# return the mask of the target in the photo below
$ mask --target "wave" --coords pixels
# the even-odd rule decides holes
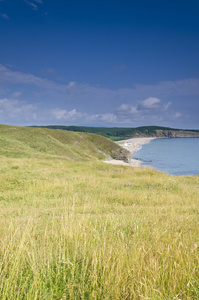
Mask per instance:
[[[136,149],[134,153],[135,153],[142,149],[142,146],[141,146],[137,149]]]

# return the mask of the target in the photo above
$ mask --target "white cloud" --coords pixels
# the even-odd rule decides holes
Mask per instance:
[[[125,111],[129,110],[129,106],[126,104],[122,104],[119,108],[120,111]]]
[[[18,84],[27,86],[27,85],[44,89],[46,90],[50,90],[58,92],[65,93],[66,91],[66,86],[64,85],[58,84],[51,80],[45,79],[35,76],[31,74],[15,71],[13,71],[0,64],[0,80],[5,83]]]
[[[164,103],[161,99],[153,97],[149,97],[145,99],[140,101],[137,101],[135,105],[124,104],[124,103],[118,108],[117,113],[117,119],[121,122],[132,124],[132,123],[141,122],[145,123],[146,122],[154,123],[162,122],[165,120],[173,120],[173,113],[169,109],[172,104],[171,102]],[[176,116],[181,116],[179,112]]]
[[[17,98],[21,96],[23,94],[21,93],[23,92],[17,91],[12,94],[12,98]]]
[[[131,115],[132,114],[137,114],[138,112],[138,108],[135,106],[131,106],[129,111]]]
[[[170,102],[166,103],[164,105],[164,110],[168,110],[168,108],[173,104]]]
[[[27,121],[31,119],[32,120],[34,120],[36,116],[36,110],[37,106],[34,104],[28,104],[24,102],[22,102],[18,100],[13,99],[3,98],[4,99],[0,99],[0,123],[2,123],[6,122],[11,119],[14,121],[26,120]]]
[[[82,114],[77,112],[76,109],[74,109],[68,112],[68,117],[71,118],[75,118],[83,116],[82,115]]]
[[[56,74],[56,70],[53,68],[43,68],[43,70],[44,74],[51,75],[55,75]]]
[[[35,0],[31,1],[27,0],[23,0],[30,6],[31,6],[33,10],[37,10],[38,8],[38,4],[43,4],[43,1],[41,0]]]
[[[67,87],[67,89],[75,88],[74,87],[76,86],[76,82],[72,81],[71,82],[70,81],[66,87]]]
[[[160,99],[152,97],[150,97],[144,100],[139,102],[139,108],[142,109],[142,108],[145,109],[145,108],[148,109],[154,109],[158,108],[161,101]]]
[[[67,111],[66,110],[58,109],[59,108],[52,110],[51,113],[54,118],[58,120],[60,119],[64,119],[64,118],[67,113]]]
[[[108,113],[104,114],[96,114],[92,115],[86,119],[90,120],[88,119],[95,121],[100,121],[108,123],[113,123],[117,121],[117,118],[115,114],[111,113]]]
[[[34,3],[27,0],[25,0],[26,3],[31,6],[33,10],[37,10],[37,5]]]
[[[118,110],[120,113],[121,114],[130,114],[128,115],[135,114],[141,114],[149,112],[147,113],[152,113],[155,111],[156,114],[157,110],[164,110],[168,109],[171,104],[171,102],[164,104],[162,102],[159,98],[150,97],[146,99],[141,101],[137,101],[136,105],[134,105],[122,104],[118,109]]]
[[[4,14],[0,13],[0,16],[5,19],[9,20],[10,18],[6,13],[2,13]]]
[[[79,112],[75,109],[69,111],[62,109],[57,108],[52,110],[51,110],[50,114],[55,120],[62,121],[69,121],[67,122],[77,121],[81,123],[99,122],[103,124],[104,122],[107,123],[113,123],[117,121],[117,117],[116,115],[112,113],[100,114],[91,114]]]
[[[136,114],[140,111],[138,111],[138,107],[129,105],[127,104],[122,104],[118,109],[118,110],[120,113],[129,114]]]
[[[57,120],[69,121],[73,121],[79,119],[83,117],[83,114],[79,112],[76,111],[76,109],[74,109],[70,111],[69,111],[62,109],[57,108],[50,111],[51,115],[51,116]]]
[[[175,113],[175,118],[178,118],[182,116],[182,114],[178,112]]]

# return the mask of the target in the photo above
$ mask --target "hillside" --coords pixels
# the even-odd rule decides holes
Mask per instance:
[[[68,131],[81,132],[86,132],[98,134],[108,138],[115,141],[132,138],[133,137],[174,137],[172,138],[181,137],[199,137],[199,130],[189,130],[175,129],[166,127],[152,126],[147,126],[132,128],[122,128],[118,127],[114,128],[98,127],[73,126],[66,126],[51,125],[47,126],[40,126],[44,128],[55,129],[59,129]]]
[[[130,153],[115,143],[101,136],[95,134],[65,131],[61,130],[56,130],[41,128],[19,127],[16,126],[0,125],[0,155],[16,158],[23,157],[56,157],[61,157],[70,160],[79,161],[83,161],[91,159],[103,159],[109,156],[116,159],[121,159],[127,162],[130,157]]]

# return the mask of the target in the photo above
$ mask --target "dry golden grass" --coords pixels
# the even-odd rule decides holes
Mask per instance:
[[[0,160],[0,278],[0,299],[114,299],[199,299],[199,237],[198,233],[199,215],[199,176],[187,177],[174,177],[149,169],[107,165],[97,161],[79,162],[72,162],[60,157],[33,158],[7,158],[1,155]]]

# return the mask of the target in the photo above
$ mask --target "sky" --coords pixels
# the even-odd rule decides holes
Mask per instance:
[[[0,0],[0,124],[27,126],[32,125],[64,125],[118,127],[133,127],[153,125],[187,129],[199,129],[199,0],[67,0]]]

